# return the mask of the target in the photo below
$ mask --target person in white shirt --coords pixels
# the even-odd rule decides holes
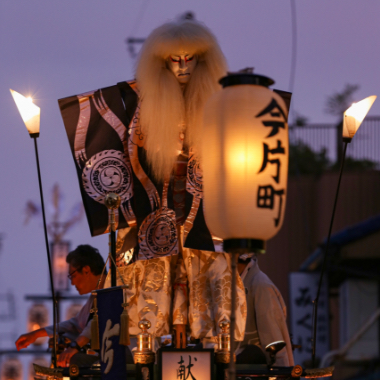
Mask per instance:
[[[294,362],[291,342],[286,322],[286,307],[283,299],[279,291],[267,275],[260,270],[258,265],[256,256],[251,254],[248,254],[239,256],[238,263],[238,269],[246,291],[247,311],[246,327],[244,339],[238,346],[237,355],[237,363],[245,361],[243,357],[250,357],[249,362],[252,363],[252,356],[257,356],[257,363],[266,359],[269,364],[269,354],[265,351],[265,347],[269,344],[278,341],[284,341],[287,345],[277,353],[274,365],[279,366],[293,366]],[[255,346],[260,348],[262,352],[258,352]]]

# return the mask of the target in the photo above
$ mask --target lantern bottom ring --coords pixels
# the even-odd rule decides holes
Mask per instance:
[[[230,253],[243,254],[248,253],[265,254],[266,250],[266,243],[264,240],[254,239],[227,239],[223,241],[224,251]]]

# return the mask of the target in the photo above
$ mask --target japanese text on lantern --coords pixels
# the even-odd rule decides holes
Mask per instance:
[[[262,173],[274,166],[275,170],[275,174],[271,176],[272,178],[272,182],[261,185],[258,186],[257,197],[257,207],[267,209],[273,210],[276,204],[279,204],[277,216],[274,220],[274,223],[277,228],[281,219],[283,206],[283,197],[286,191],[280,186],[282,158],[285,156],[285,148],[282,144],[282,140],[278,136],[282,129],[286,131],[287,125],[287,119],[286,115],[275,99],[272,98],[271,102],[260,112],[256,116],[256,118],[263,118],[261,122],[264,127],[268,129],[268,134],[265,138],[265,142],[263,142],[263,159],[261,167],[258,173]],[[275,202],[276,197],[278,197],[279,202]]]

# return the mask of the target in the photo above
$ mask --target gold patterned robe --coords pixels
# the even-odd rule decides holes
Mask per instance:
[[[172,289],[172,274],[171,266],[174,266],[177,260],[177,255],[147,260],[140,260],[126,266],[118,267],[117,272],[117,285],[128,285],[126,292],[129,305],[128,309],[129,317],[129,330],[131,335],[136,335],[141,331],[138,327],[138,322],[145,318],[152,323],[149,333],[159,337],[171,333],[171,311]],[[110,272],[105,283],[105,287],[110,287]],[[119,279],[121,275],[123,280]]]
[[[203,251],[184,248],[178,259],[174,289],[173,314],[173,324],[189,324],[191,336],[197,339],[214,337],[216,344],[216,338],[219,331],[219,322],[225,318],[230,321],[231,305],[231,256],[226,253]],[[235,339],[239,341],[243,340],[247,313],[244,289],[240,276],[237,275],[237,289]]]

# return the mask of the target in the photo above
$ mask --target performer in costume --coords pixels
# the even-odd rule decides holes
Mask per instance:
[[[217,81],[227,73],[225,60],[215,38],[207,28],[198,22],[187,20],[179,22],[167,23],[154,30],[143,45],[137,66],[136,81],[119,83],[118,85],[60,100],[60,106],[77,169],[84,202],[92,235],[108,232],[104,196],[112,190],[121,196],[121,205],[117,216],[119,228],[117,242],[117,262],[119,272],[129,287],[127,293],[129,302],[130,330],[131,335],[139,334],[138,322],[145,317],[153,324],[149,332],[157,337],[171,333],[173,321],[184,340],[186,324],[194,338],[215,338],[218,332],[218,322],[230,314],[230,283],[231,273],[229,256],[222,252],[222,241],[209,231],[204,220],[200,144],[202,137],[201,123],[203,106],[210,96],[221,88]],[[244,334],[246,307],[243,286],[239,281],[238,288],[236,338],[242,341]]]
[[[203,201],[200,144],[202,137],[202,114],[204,104],[211,95],[220,89],[218,81],[227,71],[224,57],[215,38],[207,28],[195,21],[183,21],[178,23],[167,23],[154,30],[144,43],[137,66],[135,89],[138,93],[140,101],[130,128],[130,159],[133,170],[142,183],[150,200],[161,202],[160,206],[141,223],[138,236],[140,258],[156,256],[162,253],[148,251],[153,240],[159,250],[171,241],[174,247],[170,254],[179,253],[174,284],[173,320],[177,333],[177,346],[182,332],[182,346],[185,346],[187,324],[192,337],[196,339],[208,338],[216,343],[219,321],[230,315],[231,273],[229,255],[222,252],[222,241],[209,232],[203,218]],[[242,283],[239,281],[236,336],[238,340],[243,340],[246,309]],[[121,246],[122,238],[120,232],[118,242]],[[146,184],[149,179],[154,186]],[[145,150],[139,152],[138,146]]]

